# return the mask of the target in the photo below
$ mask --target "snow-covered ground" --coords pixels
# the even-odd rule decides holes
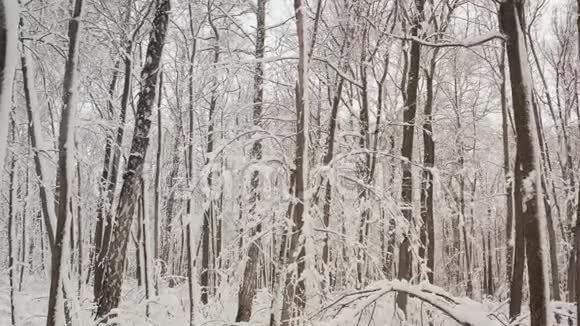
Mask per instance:
[[[379,282],[368,289],[382,289],[371,293],[352,294],[353,292],[334,295],[315,307],[309,307],[307,324],[325,326],[382,325],[428,325],[431,319],[433,325],[448,326],[459,324],[439,311],[434,309],[430,305],[415,299],[409,299],[408,320],[404,323],[400,322],[400,311],[395,311],[394,293],[389,291],[389,287],[406,287],[402,283]],[[175,288],[162,287],[160,295],[146,301],[143,287],[138,287],[134,281],[127,281],[124,289],[121,306],[117,311],[119,316],[114,320],[120,326],[159,325],[163,326],[178,325],[189,325],[189,309],[188,290],[186,284]],[[44,326],[48,299],[48,281],[38,279],[27,281],[23,286],[23,292],[15,291],[16,320],[18,326]],[[452,298],[457,304],[448,305],[455,314],[471,325],[484,326],[507,325],[507,302],[501,303],[488,301],[481,303],[462,298]],[[219,294],[206,306],[198,305],[195,314],[194,325],[233,325],[237,307],[237,294],[232,285],[218,290]],[[84,287],[79,300],[73,303],[74,325],[91,326],[96,324],[93,315],[92,288]],[[267,291],[263,290],[257,294],[254,312],[250,325],[268,325],[269,320],[271,296]],[[554,325],[575,326],[575,305],[567,303],[553,302],[552,308],[556,315],[561,316],[559,321],[554,320]],[[0,325],[10,325],[10,302],[8,285],[4,280],[0,285]],[[428,295],[440,297],[437,287],[407,287],[411,291],[427,291]],[[513,325],[527,325],[525,307],[522,319]],[[446,297],[440,302],[451,302]]]

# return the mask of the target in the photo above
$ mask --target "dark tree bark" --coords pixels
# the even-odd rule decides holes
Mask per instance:
[[[22,195],[23,201],[23,207],[21,215],[21,235],[20,258],[19,280],[18,291],[22,293],[22,287],[24,275],[25,264],[26,260],[27,242],[27,235],[26,231],[28,227],[27,222],[28,209],[29,191],[29,170],[27,165],[26,168],[25,178],[24,189],[25,187],[24,194]],[[27,268],[31,268],[30,264]]]
[[[238,310],[236,318],[236,322],[249,322],[252,313],[253,301],[257,287],[257,275],[260,258],[260,245],[256,239],[251,239],[257,234],[261,233],[262,226],[260,221],[258,221],[255,227],[251,226],[249,234],[250,239],[243,277],[238,296]],[[254,79],[253,114],[253,123],[254,127],[260,127],[261,118],[263,109],[263,101],[264,93],[263,89],[264,81],[264,71],[263,64],[259,61],[264,58],[266,31],[266,6],[267,0],[258,0],[257,4],[256,21],[257,19],[255,57],[258,61],[255,67]],[[255,211],[257,203],[259,199],[258,188],[260,180],[258,171],[253,171],[251,181],[251,187],[249,216],[251,224],[256,220]],[[252,159],[257,160],[262,160],[262,145],[260,141],[256,141],[253,145],[252,152]]]
[[[513,271],[510,277],[510,305],[509,309],[510,313],[510,319],[514,319],[520,314],[523,295],[522,291],[523,287],[523,280],[525,264],[525,246],[524,223],[525,223],[522,210],[522,195],[520,191],[514,191],[514,206],[515,242],[513,267]],[[516,153],[516,161],[514,167],[514,185],[521,185],[521,166],[519,161],[519,157]]]
[[[394,255],[396,243],[396,222],[395,218],[391,216],[386,223],[386,235],[388,238],[386,242],[386,250],[383,267],[384,272],[387,279],[392,279],[395,277],[394,272],[393,263],[395,259]],[[389,153],[393,158],[391,161],[390,173],[389,180],[389,184],[394,184],[396,167],[395,159],[394,158],[396,154],[395,139],[392,134],[390,137],[390,149]],[[395,196],[394,191],[391,191],[391,196]]]
[[[293,191],[296,201],[292,206],[291,213],[291,227],[286,238],[289,242],[288,259],[289,265],[296,264],[296,268],[286,274],[282,299],[281,326],[288,326],[292,324],[292,319],[301,317],[306,304],[306,296],[305,281],[302,275],[305,269],[305,261],[306,249],[302,235],[304,223],[304,214],[306,207],[305,201],[308,167],[308,156],[309,115],[307,99],[308,65],[305,17],[305,7],[302,0],[294,0],[294,8],[298,40],[299,57],[298,68],[298,79],[295,88],[297,118],[296,122],[297,132],[296,141],[295,172],[294,187]],[[283,269],[282,273],[287,273]]]
[[[403,159],[402,168],[403,172],[401,190],[402,209],[403,215],[410,225],[412,224],[413,214],[413,179],[411,165],[413,154],[414,133],[419,83],[420,76],[419,75],[421,51],[421,44],[418,42],[412,42],[410,52],[410,61],[408,73],[408,83],[404,98],[404,102],[405,106],[403,116],[403,137],[401,151],[401,155]],[[403,240],[399,248],[399,260],[397,278],[410,281],[412,273],[412,256],[410,250],[410,234],[406,231],[403,235]],[[424,18],[423,17],[424,0],[415,0],[414,2],[416,9],[411,30],[411,35],[416,38],[419,32],[419,27]],[[401,292],[397,294],[396,301],[398,306],[406,315],[407,297],[406,293]]]
[[[551,282],[550,287],[552,300],[561,301],[560,286],[560,281],[557,254],[556,236],[551,207],[548,191],[546,178],[548,168],[548,154],[543,135],[543,126],[535,94],[533,92],[532,105],[538,137],[542,172],[540,177],[543,194],[542,198],[544,205],[548,238]],[[575,257],[571,252],[570,257]]]
[[[421,246],[419,252],[419,257],[426,260],[427,272],[428,281],[433,284],[434,280],[433,275],[434,270],[435,248],[435,244],[433,206],[433,175],[432,171],[435,161],[435,144],[433,138],[432,116],[434,96],[434,87],[433,83],[436,70],[436,66],[438,49],[435,49],[430,63],[430,68],[426,75],[426,89],[427,95],[424,110],[423,136],[424,148],[424,168],[422,176],[421,193],[421,203],[422,207],[421,212],[422,223],[421,230]]]
[[[105,271],[103,282],[108,287],[103,287],[101,295],[97,301],[97,317],[105,317],[114,308],[119,305],[128,240],[135,207],[140,191],[141,176],[149,142],[149,133],[151,126],[151,118],[157,86],[160,65],[168,23],[168,12],[170,8],[170,0],[163,0],[158,3],[153,23],[146,55],[147,59],[142,71],[143,89],[138,101],[133,138],[130,153],[123,178],[123,183],[116,212],[116,223],[113,229],[110,243],[104,261]]]
[[[142,198],[139,198],[138,202],[137,215],[137,226],[136,224],[137,234],[135,244],[135,254],[136,264],[135,273],[135,277],[137,281],[137,286],[141,287],[143,283],[143,275],[142,256],[141,258],[142,252],[142,245],[143,227],[142,229],[143,221],[143,208],[141,202]]]
[[[59,149],[57,181],[57,223],[55,236],[54,251],[52,252],[51,277],[47,318],[47,326],[56,326],[64,322],[58,319],[59,302],[60,292],[64,297],[63,278],[67,277],[64,272],[66,271],[66,259],[63,255],[65,242],[66,228],[69,221],[69,183],[73,178],[74,174],[68,161],[72,160],[74,148],[73,144],[75,127],[74,122],[74,117],[76,110],[78,56],[80,41],[81,20],[83,0],[75,0],[74,9],[68,27],[69,48],[67,60],[65,66],[65,73],[63,87],[63,106],[59,134],[58,151]],[[65,306],[65,316],[68,310]]]
[[[145,186],[143,178],[141,178],[141,189],[140,204],[139,202],[141,213],[141,223],[140,227],[142,234],[142,240],[139,245],[143,254],[143,272],[145,295],[145,299],[150,300],[150,288],[149,265],[149,261],[148,263],[149,255],[148,250],[149,246],[147,240],[148,229],[147,226],[148,224],[147,219],[145,197]],[[149,317],[149,304],[146,304],[146,316]]]
[[[516,202],[516,215],[520,209],[523,224],[527,256],[528,274],[530,293],[530,306],[531,326],[548,325],[548,303],[549,299],[547,261],[545,254],[548,248],[545,242],[545,235],[546,225],[543,198],[543,190],[541,186],[541,169],[539,144],[532,100],[532,86],[525,42],[524,27],[524,8],[523,3],[511,0],[500,3],[499,20],[501,28],[507,36],[507,54],[510,71],[514,116],[517,138],[517,158],[521,166],[520,176],[516,180],[515,190],[520,200]],[[516,259],[521,258],[516,255]]]
[[[492,264],[493,260],[493,251],[491,245],[491,235],[489,231],[487,234],[487,246],[488,250],[487,255],[487,272],[485,276],[487,279],[487,291],[488,295],[493,296],[495,290],[493,276],[493,268]],[[485,239],[485,233],[483,236],[484,236]]]
[[[9,173],[8,203],[8,224],[7,222],[8,234],[7,240],[8,244],[8,263],[9,285],[10,315],[11,321],[11,325],[16,326],[14,294],[15,290],[15,280],[14,273],[15,269],[14,258],[13,240],[14,236],[14,198],[16,157],[15,157],[14,153],[12,153],[8,169]],[[10,118],[10,122],[9,126],[11,133],[12,142],[15,142],[15,124],[12,116]]]
[[[191,231],[190,224],[187,224],[186,231],[186,236],[187,266],[188,288],[188,292],[190,304],[189,309],[189,322],[190,326],[194,326],[194,312],[195,310],[193,289],[194,285],[194,279],[192,263],[193,257],[192,259],[191,240]]]
[[[361,89],[359,90],[360,102],[359,123],[360,125],[359,146],[363,154],[363,158],[359,160],[357,170],[359,178],[364,185],[368,185],[372,177],[370,176],[371,164],[371,155],[369,152],[371,149],[370,138],[369,107],[368,92],[367,56],[368,30],[366,27],[362,36],[361,56],[359,65],[361,84]],[[366,282],[364,276],[366,265],[367,256],[365,252],[366,242],[368,231],[368,223],[371,217],[371,213],[370,209],[365,207],[368,199],[368,189],[363,187],[359,192],[359,202],[362,207],[358,235],[357,266],[357,288],[362,288]]]
[[[189,20],[190,22],[189,26],[192,39],[192,48],[191,53],[189,56],[188,87],[188,127],[189,127],[187,139],[187,167],[186,171],[187,181],[187,186],[191,188],[193,181],[193,155],[194,147],[193,149],[194,129],[194,80],[193,76],[194,70],[194,64],[197,52],[197,35],[199,32],[199,27],[197,33],[194,29],[194,19],[191,1],[188,5]],[[191,197],[187,200],[186,211],[186,216],[190,216],[192,209],[192,198]],[[191,296],[190,300],[193,308],[193,298]],[[191,263],[190,259],[189,263]]]
[[[513,195],[513,189],[512,185],[513,181],[511,175],[510,153],[509,146],[509,128],[507,100],[507,90],[505,68],[506,49],[502,47],[499,69],[501,78],[500,85],[500,93],[502,116],[502,133],[503,155],[503,167],[505,183],[506,197],[506,280],[511,280],[513,268],[512,267],[514,244],[513,245],[514,231],[514,218]]]

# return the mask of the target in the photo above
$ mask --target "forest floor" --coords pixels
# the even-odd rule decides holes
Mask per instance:
[[[344,293],[335,295],[324,304],[320,302],[314,307],[308,307],[309,325],[326,326],[385,325],[428,325],[430,320],[437,326],[450,326],[459,324],[446,315],[415,299],[410,299],[408,310],[408,321],[403,324],[397,316],[393,294],[386,295],[377,300],[370,296],[362,296],[356,301]],[[138,287],[135,281],[128,281],[125,286],[116,321],[119,326],[159,325],[163,326],[182,325],[189,325],[188,290],[186,283],[174,288],[162,287],[160,295],[146,301],[143,286]],[[23,285],[23,291],[15,290],[15,313],[17,326],[45,326],[49,281],[29,278]],[[237,305],[237,291],[231,287],[219,289],[220,295],[215,297],[208,305],[198,307],[195,312],[194,325],[234,325]],[[465,317],[477,326],[508,325],[506,319],[508,306],[506,301],[502,303],[491,301],[482,303],[460,298],[461,303],[452,310],[455,314]],[[73,325],[90,326],[96,325],[93,315],[94,307],[91,288],[85,287],[73,300]],[[271,295],[263,289],[256,297],[253,316],[249,325],[263,326],[268,325],[270,315]],[[575,309],[574,304],[553,302],[552,309],[560,318],[559,322],[554,320],[553,325],[576,326]],[[10,325],[10,299],[8,282],[2,281],[0,285],[0,325]],[[527,325],[527,307],[524,307],[522,320],[511,325]]]

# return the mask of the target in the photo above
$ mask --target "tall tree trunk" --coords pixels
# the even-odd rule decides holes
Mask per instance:
[[[29,173],[28,166],[26,166],[25,181],[24,188],[25,186],[25,192],[23,196],[23,207],[21,215],[21,230],[20,263],[19,280],[18,291],[21,292],[22,290],[22,285],[23,281],[26,258],[27,244],[27,235],[26,231],[28,227],[27,222],[27,216],[28,212],[27,210],[28,206],[29,194]],[[29,265],[28,268],[32,268]]]
[[[578,201],[576,221],[574,236],[574,243],[576,258],[575,275],[576,280],[580,280],[580,188],[578,191]],[[575,87],[577,92],[580,87],[580,80],[578,74],[580,74],[580,0],[577,0],[577,33],[578,37],[577,42],[577,67],[576,65],[577,78]],[[577,281],[575,285],[576,285],[576,291],[577,315],[575,316],[580,316],[580,282]],[[577,98],[576,104],[577,106],[577,113],[580,112],[578,108],[580,105]],[[580,116],[578,118],[580,121]]]
[[[337,76],[338,82],[335,82],[336,88],[331,100],[331,87],[328,87],[328,94],[331,107],[331,111],[329,119],[329,125],[328,136],[326,140],[326,152],[321,163],[326,167],[333,161],[337,124],[337,120],[338,112],[343,93],[345,78]],[[323,184],[325,185],[323,205],[323,224],[325,229],[328,229],[330,225],[332,194],[332,185],[330,180],[321,177],[321,183],[313,198],[314,205],[317,205],[319,200],[319,192]],[[330,284],[331,279],[329,263],[330,257],[329,236],[329,232],[324,232],[323,237],[322,260],[322,264],[324,280],[322,286],[324,292]],[[349,45],[349,41],[346,36],[341,46],[339,57],[342,58]]]
[[[200,278],[201,288],[201,300],[204,305],[208,303],[210,289],[209,289],[212,278],[215,280],[218,274],[211,270],[216,268],[216,264],[219,253],[216,249],[217,245],[216,241],[221,241],[217,236],[216,227],[219,227],[219,223],[216,223],[216,208],[217,204],[212,193],[214,174],[210,169],[207,178],[207,182],[209,190],[208,201],[208,207],[204,212],[202,230],[202,269]],[[217,76],[214,77],[209,107],[208,121],[207,142],[206,152],[209,156],[214,150],[214,133],[215,117],[217,105],[217,86],[218,88]],[[213,61],[214,65],[219,63],[220,55],[220,34],[214,22],[211,10],[211,5],[208,0],[208,21],[213,32],[214,40],[214,46]],[[208,166],[212,163],[207,157],[204,165]]]
[[[386,234],[388,238],[386,245],[386,253],[384,259],[383,268],[385,272],[385,276],[389,279],[393,279],[395,277],[394,272],[393,263],[395,259],[394,255],[395,251],[396,239],[396,221],[394,217],[390,215],[386,229]],[[389,180],[388,184],[394,184],[396,168],[396,164],[394,158],[396,154],[395,147],[395,140],[394,135],[390,135],[390,149],[389,153],[393,158],[391,161]],[[390,195],[393,196],[395,195],[393,189]]]
[[[519,195],[521,202],[516,202],[516,210],[521,210],[525,236],[530,294],[530,306],[531,326],[548,325],[548,307],[549,295],[547,273],[547,265],[545,235],[546,225],[543,199],[543,190],[541,186],[541,174],[540,153],[532,100],[532,86],[525,42],[524,27],[524,8],[523,4],[514,0],[501,2],[499,10],[499,20],[501,28],[507,35],[507,54],[510,71],[514,112],[514,118],[517,136],[517,156],[521,166],[520,178],[516,178],[516,185],[515,190]]]
[[[362,209],[361,214],[358,238],[357,263],[357,288],[361,288],[365,285],[364,274],[367,257],[365,253],[367,228],[371,215],[370,209],[366,207],[368,199],[368,191],[365,187],[370,181],[370,174],[371,156],[369,152],[371,150],[370,145],[369,105],[368,96],[367,60],[366,56],[367,38],[368,31],[365,29],[362,36],[361,56],[359,66],[361,77],[360,102],[360,108],[359,117],[360,125],[359,146],[361,151],[364,152],[363,157],[358,163],[358,175],[361,181],[365,185],[359,191],[359,196],[358,200]]]
[[[412,42],[410,52],[410,63],[408,73],[408,84],[406,88],[405,101],[405,106],[403,116],[403,137],[401,151],[401,155],[403,159],[402,168],[403,172],[401,190],[402,210],[404,218],[407,220],[409,229],[403,235],[403,240],[399,247],[399,261],[397,278],[409,281],[411,279],[413,262],[412,264],[410,230],[413,218],[413,187],[412,164],[415,120],[418,96],[421,47],[420,42]],[[413,18],[413,24],[411,28],[411,35],[417,38],[419,31],[419,27],[423,20],[423,11],[425,0],[415,0],[416,13]],[[396,301],[397,305],[403,312],[406,316],[407,294],[402,292],[397,294]]]
[[[82,225],[83,227],[82,218],[82,192],[81,194],[82,184],[80,163],[77,159],[76,169],[77,179],[77,197],[78,195],[76,211],[77,219],[76,217],[77,226],[77,245],[76,243],[77,251],[77,258],[78,278],[77,283],[79,299],[80,297],[82,288],[83,270],[83,238]]]
[[[58,201],[57,216],[57,223],[55,237],[54,250],[52,254],[51,277],[47,318],[47,326],[63,325],[64,321],[60,320],[59,312],[61,302],[60,293],[64,295],[63,280],[66,276],[66,258],[63,254],[65,242],[66,228],[70,221],[68,208],[69,200],[69,183],[75,178],[72,163],[74,145],[75,123],[74,119],[77,105],[78,77],[78,57],[80,42],[81,19],[83,0],[75,0],[73,14],[69,22],[68,30],[69,46],[68,55],[65,67],[65,73],[63,87],[63,107],[60,126],[58,148],[59,152],[58,161],[57,186]],[[65,315],[68,308],[65,307]]]
[[[109,241],[109,236],[105,236],[104,229],[110,230],[111,226],[107,225],[113,222],[110,220],[105,220],[105,216],[109,217],[108,212],[112,203],[108,201],[109,197],[107,193],[109,186],[110,179],[111,159],[114,138],[111,132],[107,131],[106,138],[103,167],[99,186],[99,198],[100,200],[96,209],[96,217],[94,241],[95,253],[94,276],[93,293],[95,298],[99,297],[102,283],[102,278],[104,273],[102,261],[101,260],[104,255],[102,252],[107,245],[105,241]],[[118,77],[118,62],[116,62],[109,88],[108,93],[109,98],[107,103],[109,119],[114,120],[113,100]]]
[[[560,283],[557,253],[556,237],[551,208],[546,179],[548,163],[547,162],[548,152],[544,145],[543,130],[539,109],[536,100],[535,95],[532,100],[532,105],[535,121],[537,131],[540,154],[542,172],[540,177],[543,194],[542,198],[544,205],[547,227],[550,265],[551,287],[550,287],[552,299],[557,301],[561,301],[560,288]],[[570,253],[570,257],[574,257],[574,253]]]
[[[178,113],[177,122],[173,152],[172,165],[171,170],[167,179],[167,190],[169,193],[166,206],[166,217],[165,224],[164,241],[162,241],[162,260],[168,270],[169,270],[171,255],[171,249],[173,245],[173,220],[175,213],[175,181],[178,176],[181,163],[180,158],[181,137],[183,128],[180,112],[180,108],[178,107]],[[176,284],[174,278],[170,278],[168,286],[172,287]],[[175,269],[170,273],[175,274]]]
[[[159,251],[160,249],[160,234],[159,236],[161,220],[161,209],[160,205],[161,197],[161,166],[163,133],[161,107],[163,92],[163,72],[159,71],[159,82],[157,98],[157,141],[156,164],[154,187],[155,196],[154,201],[154,223],[153,246],[153,260],[155,268],[155,279],[154,281],[155,295],[159,295],[159,281],[158,274],[164,270],[164,263],[159,261],[160,257]]]
[[[487,279],[487,284],[488,286],[487,291],[488,295],[493,296],[494,294],[495,288],[494,290],[493,269],[492,263],[493,259],[493,251],[491,245],[491,235],[489,231],[487,234],[487,246],[488,250],[487,255],[487,273],[485,276]],[[486,236],[484,232],[484,237]]]
[[[424,160],[423,181],[421,185],[421,203],[422,207],[421,212],[422,223],[421,230],[421,246],[419,252],[419,256],[426,260],[427,274],[427,278],[432,285],[434,281],[433,275],[434,269],[435,245],[433,206],[433,171],[435,160],[435,147],[432,122],[432,113],[434,97],[434,87],[433,83],[436,70],[436,63],[438,51],[436,48],[431,59],[430,68],[426,75],[426,86],[427,96],[424,108],[423,139],[424,145]],[[427,254],[425,257],[425,250]]]
[[[296,103],[297,119],[296,124],[297,134],[296,138],[295,179],[293,193],[296,199],[291,210],[292,216],[290,231],[287,237],[289,244],[288,256],[290,265],[296,266],[286,274],[282,299],[281,321],[283,326],[288,326],[294,323],[292,319],[298,319],[302,316],[306,303],[306,296],[305,281],[303,277],[305,266],[306,247],[303,239],[304,214],[308,206],[306,195],[308,172],[308,140],[309,132],[308,87],[308,47],[306,37],[305,15],[306,7],[302,0],[294,0],[294,8],[298,40],[299,57],[298,68],[298,79],[296,85]],[[286,273],[283,268],[282,273]]]
[[[143,206],[141,203],[142,198],[139,198],[138,202],[137,215],[137,224],[136,226],[137,230],[137,234],[135,244],[135,258],[136,260],[135,277],[137,281],[137,286],[141,287],[143,283],[143,271],[142,254],[143,252],[142,247],[143,227],[142,229],[143,221]]]
[[[487,246],[485,232],[483,229],[482,242],[483,261],[482,266],[483,266],[482,289],[483,299],[487,296],[489,296],[488,289],[487,266],[487,251],[490,250],[486,248]]]
[[[49,246],[52,252],[54,241],[54,231],[53,224],[55,220],[55,210],[54,203],[50,198],[49,189],[45,186],[46,171],[44,166],[40,154],[45,149],[43,145],[43,139],[40,129],[40,121],[36,112],[40,108],[38,104],[38,99],[36,95],[34,82],[33,71],[34,67],[27,49],[24,45],[21,52],[21,67],[23,78],[25,101],[28,120],[28,130],[30,143],[34,151],[33,157],[36,175],[39,181],[38,184],[40,201],[44,224],[49,241]],[[20,24],[22,29],[23,21],[21,17]]]
[[[467,222],[465,214],[465,179],[464,172],[465,174],[464,163],[464,145],[462,141],[460,143],[460,156],[459,160],[460,162],[460,192],[459,196],[460,212],[459,219],[461,227],[463,238],[464,250],[465,266],[466,288],[466,296],[470,298],[473,296],[473,286],[471,266],[471,255],[470,250],[471,248],[467,230]]]
[[[510,277],[510,304],[509,309],[510,319],[513,320],[520,314],[523,294],[522,292],[523,286],[523,280],[525,265],[525,245],[524,224],[525,222],[522,210],[522,195],[520,191],[514,191],[514,206],[515,217],[514,221],[515,227],[515,242],[513,267],[513,271]],[[514,167],[514,184],[517,185],[522,183],[521,178],[521,167],[518,155],[516,153],[516,159]]]
[[[14,198],[16,158],[14,153],[12,153],[8,171],[9,171],[8,205],[8,236],[7,240],[8,244],[8,263],[9,285],[10,315],[11,321],[11,325],[16,326],[15,311],[15,304],[14,300],[15,294],[15,281],[14,272],[15,270],[13,246],[14,230]],[[14,118],[13,115],[10,119],[9,127],[11,131],[11,139],[14,144],[15,140],[15,127]]]
[[[514,226],[513,189],[512,185],[513,181],[511,175],[509,141],[509,128],[507,100],[507,87],[505,69],[506,48],[502,47],[501,54],[501,60],[499,66],[499,70],[501,78],[500,85],[500,93],[502,116],[502,133],[503,155],[503,169],[505,182],[506,200],[506,280],[510,281],[512,276],[513,268],[512,268],[514,244],[513,242],[514,234]]]
[[[192,263],[193,257],[192,258],[191,241],[191,231],[190,224],[187,224],[186,229],[186,238],[187,264],[188,292],[190,304],[189,309],[189,322],[190,326],[194,326],[195,309],[193,289],[194,289],[194,279]]]
[[[187,180],[187,187],[192,187],[193,179],[193,167],[194,123],[194,80],[193,76],[194,70],[194,65],[197,52],[197,34],[194,29],[194,17],[191,2],[188,3],[189,23],[190,31],[192,39],[192,49],[189,57],[188,86],[188,127],[189,127],[187,139],[187,168],[186,172]],[[192,209],[192,196],[190,196],[187,201],[186,210],[186,216],[190,216]],[[190,293],[190,304],[193,310],[193,300],[192,293]],[[191,270],[189,265],[188,270],[188,274]],[[191,259],[188,258],[188,262],[191,263]],[[187,243],[189,251],[189,240]],[[187,227],[190,228],[189,222]]]
[[[150,285],[149,260],[149,246],[147,240],[148,230],[147,213],[145,199],[145,182],[143,178],[141,178],[141,188],[140,201],[139,203],[141,211],[141,223],[140,227],[142,234],[142,240],[139,245],[143,254],[143,274],[142,274],[144,281],[145,297],[146,301],[150,299]],[[149,303],[146,306],[146,316],[149,317]]]
[[[12,0],[2,0],[0,3],[0,168],[3,167],[6,153],[6,148],[9,126],[9,114],[12,107],[12,87],[17,59],[17,49],[18,39],[17,30],[18,9],[16,1]]]
[[[146,55],[148,59],[143,68],[141,75],[143,82],[143,88],[137,104],[137,110],[135,120],[135,125],[130,155],[127,161],[123,181],[116,213],[116,223],[113,229],[110,243],[104,260],[105,272],[103,283],[109,285],[102,289],[101,295],[97,301],[97,316],[104,317],[114,308],[118,306],[122,287],[126,252],[133,215],[137,199],[140,193],[141,176],[149,142],[149,133],[151,126],[151,119],[160,65],[168,23],[168,12],[170,8],[170,0],[164,0],[158,2]]]
[[[236,318],[236,322],[249,322],[252,313],[253,301],[257,287],[257,275],[260,258],[260,245],[256,239],[252,239],[255,235],[261,233],[262,226],[259,220],[259,216],[255,216],[256,205],[259,199],[258,188],[260,180],[258,171],[253,171],[251,181],[250,207],[248,212],[250,226],[257,222],[255,227],[251,226],[249,234],[249,247],[245,264],[243,277],[238,296],[238,310]],[[263,64],[259,61],[264,58],[266,31],[266,6],[267,0],[258,0],[257,4],[256,21],[257,19],[255,57],[258,62],[256,63],[254,76],[253,117],[253,124],[255,128],[259,128],[261,120],[263,108],[263,97],[264,71]],[[262,145],[260,141],[256,141],[253,145],[252,152],[252,160],[262,160]]]
[[[326,167],[330,164],[334,156],[334,146],[336,134],[338,113],[343,90],[344,78],[340,78],[333,99],[329,127],[329,133],[326,146],[327,151],[323,159],[323,163]],[[326,183],[324,200],[323,205],[323,223],[325,228],[328,229],[330,225],[332,194],[332,184],[328,179]],[[329,270],[329,254],[330,250],[329,245],[329,233],[325,231],[324,236],[322,252],[322,260],[324,271],[325,282],[328,286],[331,278]]]

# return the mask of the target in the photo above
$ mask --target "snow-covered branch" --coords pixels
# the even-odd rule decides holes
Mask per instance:
[[[390,35],[394,38],[402,40],[407,40],[419,43],[424,46],[432,47],[436,48],[457,47],[469,48],[477,46],[482,45],[490,41],[497,39],[504,41],[506,40],[506,36],[499,32],[491,32],[486,34],[479,36],[458,41],[450,42],[431,42],[427,40],[412,36]]]

